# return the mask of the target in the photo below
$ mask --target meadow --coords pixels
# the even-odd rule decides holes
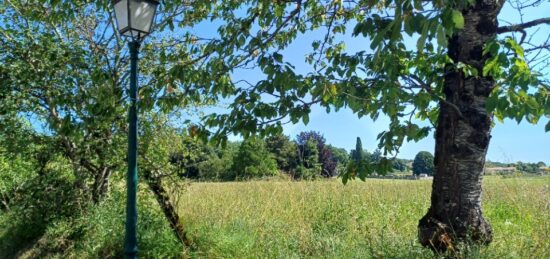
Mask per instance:
[[[420,246],[416,241],[417,222],[428,209],[431,180],[395,180],[369,179],[365,182],[353,181],[344,186],[339,180],[293,181],[279,179],[263,181],[208,183],[193,182],[171,187],[173,202],[178,205],[179,213],[193,243],[191,248],[184,248],[175,238],[155,199],[145,184],[140,184],[138,229],[141,258],[433,258],[444,257]],[[119,180],[105,200],[83,212],[71,216],[61,215],[44,222],[38,219],[52,213],[47,209],[24,210],[27,215],[15,210],[0,215],[0,258],[123,258],[125,200],[124,183]],[[459,258],[550,258],[550,176],[504,178],[500,176],[489,176],[484,179],[484,212],[494,229],[494,241],[487,247],[474,247],[461,253]],[[54,192],[50,198],[62,203]]]
[[[181,215],[195,245],[186,255],[193,257],[218,258],[301,258],[305,257],[326,258],[434,258],[433,252],[419,246],[416,240],[417,222],[429,207],[430,181],[367,179],[366,182],[352,182],[345,186],[336,180],[291,182],[287,181],[266,181],[215,183],[194,183],[176,198]],[[490,246],[469,251],[466,257],[479,258],[550,258],[550,177],[538,177],[503,178],[499,176],[490,176],[484,179],[484,214],[494,228],[494,241]]]

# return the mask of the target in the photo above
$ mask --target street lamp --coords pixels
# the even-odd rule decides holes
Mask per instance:
[[[130,99],[129,120],[128,153],[127,195],[125,234],[125,256],[128,258],[137,258],[138,247],[137,246],[137,201],[136,201],[138,177],[137,156],[137,109],[136,105],[137,97],[137,65],[140,42],[151,32],[157,7],[160,2],[152,0],[114,0],[113,4],[115,11],[115,15],[119,33],[123,36],[129,37],[131,40],[129,43],[131,68],[129,95]]]

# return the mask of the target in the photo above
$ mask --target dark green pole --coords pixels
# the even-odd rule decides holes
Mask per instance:
[[[137,258],[138,247],[137,242],[137,191],[138,177],[137,154],[137,109],[136,105],[137,99],[137,66],[139,49],[140,43],[137,41],[129,42],[131,66],[130,83],[129,95],[130,99],[129,122],[128,149],[128,161],[127,184],[127,198],[126,217],[125,254],[126,258]]]

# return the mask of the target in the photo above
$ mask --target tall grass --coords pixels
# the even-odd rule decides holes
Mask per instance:
[[[433,252],[418,246],[416,239],[417,223],[429,207],[430,181],[392,180],[368,179],[367,182],[354,182],[345,186],[338,181],[288,182],[195,183],[178,200],[180,212],[196,245],[187,255],[194,257],[223,258],[296,258],[307,257],[330,258],[434,258]],[[484,207],[485,215],[494,227],[494,242],[488,247],[473,251],[468,256],[486,258],[550,258],[550,178],[512,178],[488,177],[484,182]]]
[[[428,258],[441,257],[422,247],[416,241],[417,223],[429,207],[430,181],[368,179],[367,182],[352,182],[345,186],[336,180],[292,182],[281,179],[275,181],[216,183],[194,183],[181,190],[173,197],[194,245],[191,249],[185,249],[177,242],[156,202],[145,185],[140,186],[139,199],[139,234],[140,258],[384,258]],[[0,258],[120,258],[123,254],[125,193],[122,182],[118,182],[105,200],[72,217],[60,215],[46,221],[34,221],[14,210],[0,215]],[[461,258],[550,258],[550,177],[516,178],[487,177],[484,181],[484,212],[494,229],[494,240],[491,246],[471,249],[462,254]],[[50,213],[54,208],[40,213]]]

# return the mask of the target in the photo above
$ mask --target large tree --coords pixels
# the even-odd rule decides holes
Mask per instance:
[[[425,174],[431,176],[434,174],[434,159],[432,154],[426,151],[422,151],[418,153],[417,154],[414,159],[412,164],[412,168],[413,174],[417,176],[421,174]]]
[[[289,137],[285,135],[279,134],[270,137],[266,139],[266,145],[268,150],[274,157],[278,165],[278,169],[287,173],[290,173],[296,169],[298,161],[298,152],[297,147],[295,142],[291,141]]]
[[[298,147],[299,152],[301,158],[305,154],[311,154],[312,152],[309,147],[309,142],[313,142],[318,153],[317,161],[321,164],[321,170],[320,175],[324,177],[331,177],[336,175],[336,168],[337,164],[333,157],[332,151],[327,147],[325,137],[319,132],[310,131],[306,132],[302,132],[296,136],[296,140]]]
[[[395,156],[404,142],[421,140],[435,128],[435,173],[430,209],[419,223],[420,243],[441,250],[457,247],[455,243],[469,239],[482,244],[492,240],[492,230],[481,212],[481,179],[494,116],[501,121],[506,117],[535,123],[544,115],[550,114],[548,85],[541,73],[547,64],[542,57],[548,57],[549,45],[546,37],[531,37],[535,26],[546,32],[550,18],[540,18],[521,23],[499,25],[498,16],[505,4],[504,0],[435,1],[405,0],[382,1],[246,1],[234,2],[220,1],[213,5],[206,3],[193,5],[188,14],[205,9],[209,10],[211,20],[222,21],[215,39],[204,48],[209,51],[206,63],[223,61],[221,66],[229,70],[238,67],[260,70],[265,76],[257,82],[245,80],[230,83],[231,87],[208,88],[207,93],[233,97],[229,112],[205,116],[203,136],[226,141],[228,134],[271,134],[282,130],[282,123],[303,121],[307,125],[312,106],[320,106],[330,111],[348,107],[360,117],[368,116],[375,120],[382,114],[390,119],[389,128],[377,135],[383,155],[379,161],[363,170],[348,170],[343,179],[360,177],[369,172],[383,172],[391,169],[390,155]],[[304,57],[311,68],[304,74],[285,60],[285,48],[294,40],[311,40],[312,52]],[[347,52],[343,41],[350,32],[357,37],[363,37],[368,48],[355,52]],[[517,1],[511,4],[522,16],[532,8],[548,7],[544,1]]]

